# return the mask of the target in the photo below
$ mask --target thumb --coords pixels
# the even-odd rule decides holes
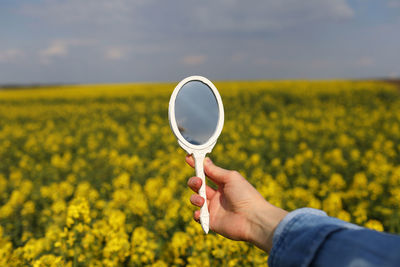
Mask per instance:
[[[228,181],[230,174],[231,176],[231,171],[229,170],[224,169],[214,164],[209,157],[206,157],[204,161],[204,169],[205,173],[210,179],[218,184],[224,184]]]

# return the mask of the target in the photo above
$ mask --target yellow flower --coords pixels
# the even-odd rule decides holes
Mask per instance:
[[[369,220],[365,223],[365,227],[378,231],[383,231],[384,229],[382,223],[376,220],[371,219]]]
[[[155,242],[155,238],[153,233],[149,232],[146,228],[142,227],[136,227],[132,234],[131,241],[131,260],[133,264],[138,265],[153,263],[155,258],[155,251],[157,247],[157,243]]]
[[[113,186],[116,188],[129,188],[130,184],[130,177],[128,173],[125,172],[121,174],[118,177],[113,180]]]
[[[336,216],[338,212],[342,209],[342,198],[340,194],[332,192],[328,196],[323,202],[323,210],[327,212],[328,214],[332,216]]]
[[[179,258],[183,256],[186,256],[187,251],[186,250],[188,249],[192,242],[190,236],[187,234],[183,232],[177,232],[173,235],[172,239],[171,246],[170,244],[174,256],[175,258]]]
[[[362,173],[357,173],[354,177],[353,183],[353,187],[357,189],[366,189],[368,181],[366,176],[365,174],[361,172]]]
[[[45,266],[54,267],[60,267],[65,266],[65,262],[62,257],[58,257],[50,254],[48,255],[44,255],[39,258],[39,259],[34,261],[33,264],[34,267],[41,267]]]
[[[43,239],[31,239],[24,245],[23,250],[23,255],[24,259],[28,260],[28,261],[32,260],[42,252],[44,247]]]
[[[344,188],[345,188],[346,184],[345,180],[343,179],[342,175],[338,174],[339,173],[335,173],[333,174],[332,174],[329,181],[329,185],[332,189],[336,190],[340,190]]]
[[[21,215],[26,216],[30,214],[33,214],[35,211],[35,205],[33,201],[28,201],[24,203],[23,208],[21,211]]]
[[[71,201],[71,202],[68,207],[67,212],[67,219],[66,223],[68,227],[70,227],[75,223],[77,222],[90,223],[91,219],[90,214],[90,209],[89,204],[87,200],[83,198],[78,198]]]
[[[345,221],[350,222],[351,220],[351,215],[347,212],[343,210],[340,210],[337,214],[337,218],[338,218]]]
[[[353,212],[353,216],[355,216],[355,221],[357,224],[361,224],[365,222],[368,218],[367,214],[368,214],[367,208],[368,204],[366,202],[362,202],[357,205],[355,210]]]
[[[106,245],[104,248],[103,253],[104,257],[108,258],[112,258],[113,255],[116,255],[121,263],[122,262],[126,259],[125,258],[129,256],[130,248],[130,244],[128,240],[128,236],[125,232],[121,231],[117,231],[119,232],[112,232],[108,238],[107,239]]]

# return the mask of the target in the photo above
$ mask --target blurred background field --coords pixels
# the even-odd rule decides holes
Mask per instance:
[[[267,254],[247,243],[230,241],[214,234],[203,235],[200,226],[192,220],[193,207],[188,200],[192,193],[185,183],[195,172],[184,163],[185,153],[178,145],[169,127],[167,114],[169,97],[176,83],[143,83],[133,84],[57,86],[42,88],[0,91],[0,265],[19,266],[23,265],[86,266],[184,266],[234,266],[239,265],[258,266],[267,264]],[[218,142],[211,155],[213,161],[225,168],[238,170],[273,204],[289,210],[307,206],[322,209],[330,215],[377,230],[400,234],[400,91],[392,84],[375,81],[242,81],[215,83],[221,94],[225,109],[225,125]]]

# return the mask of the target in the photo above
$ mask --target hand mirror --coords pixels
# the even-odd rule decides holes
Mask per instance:
[[[179,144],[188,154],[192,154],[195,164],[196,175],[202,179],[202,184],[198,194],[206,199],[206,184],[204,170],[204,163],[205,155],[211,152],[222,130],[224,121],[224,111],[221,98],[215,86],[206,78],[199,76],[191,76],[181,81],[175,88],[171,96],[169,104],[169,120],[171,128],[177,139]],[[209,230],[209,214],[207,205],[207,201],[205,201],[203,206],[200,210],[200,222],[204,232],[207,234]]]

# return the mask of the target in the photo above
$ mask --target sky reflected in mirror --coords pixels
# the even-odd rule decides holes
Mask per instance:
[[[206,143],[211,138],[215,131],[219,120],[219,110],[217,100],[210,87],[199,81],[190,81],[181,88],[175,100],[175,118],[180,132],[185,139],[192,144],[199,145]]]

